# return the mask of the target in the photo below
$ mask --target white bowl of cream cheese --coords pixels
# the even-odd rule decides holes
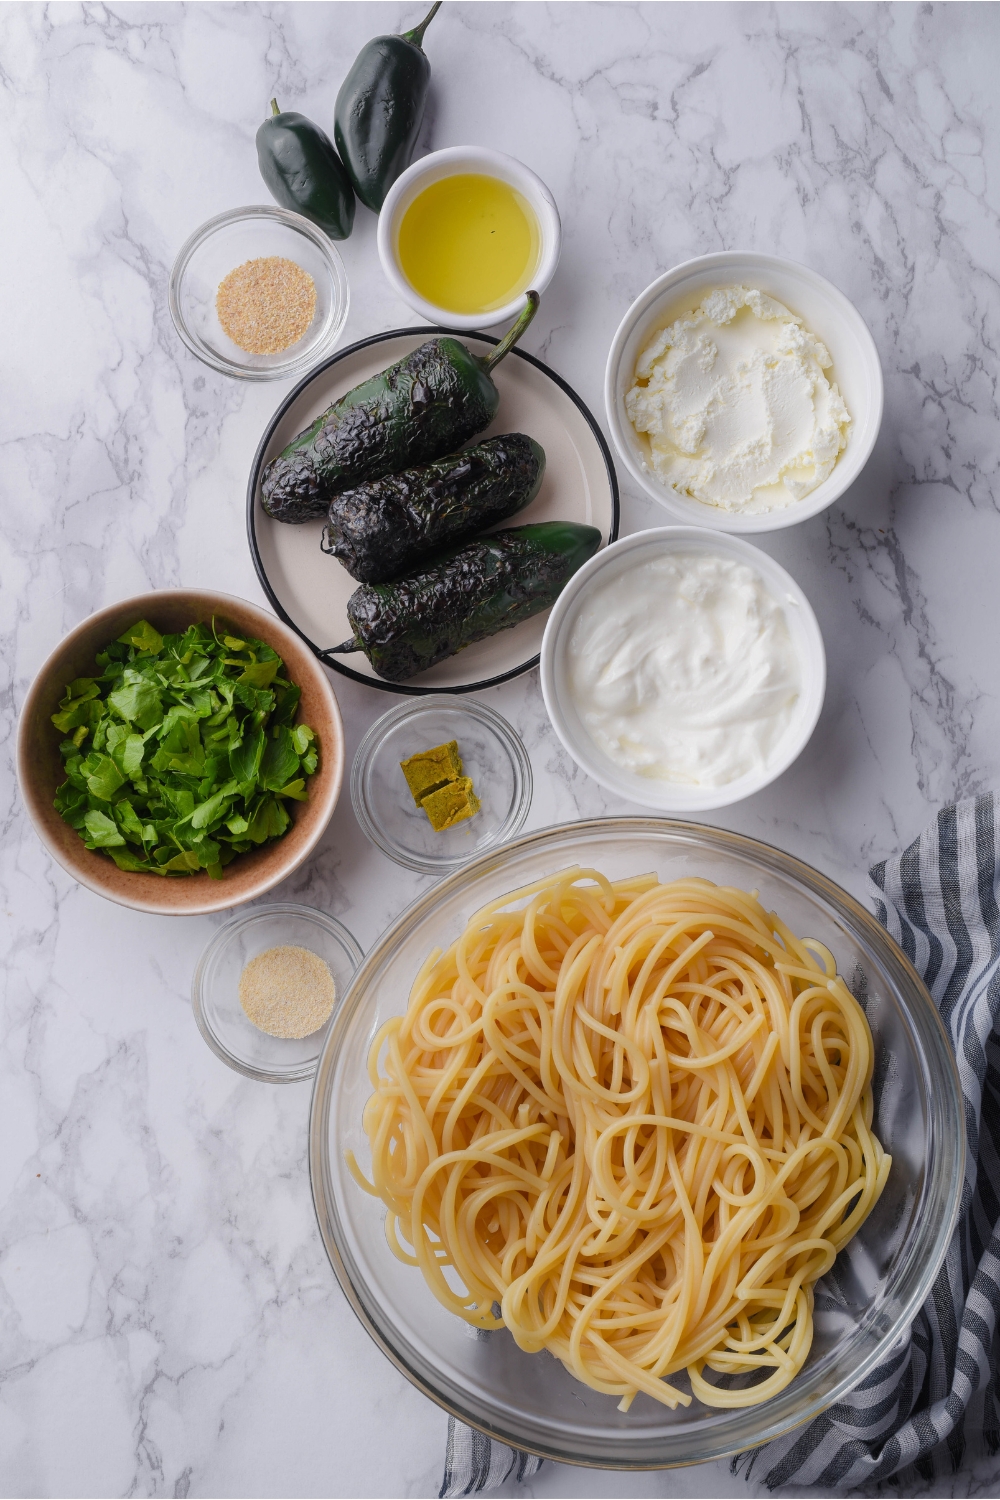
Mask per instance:
[[[541,685],[547,710],[558,737],[578,765],[602,785],[636,803],[677,815],[728,806],[761,790],[787,769],[805,747],[817,723],[825,695],[826,665],[822,635],[807,597],[783,567],[742,538],[693,526],[671,526],[633,534],[597,554],[570,580],[550,613],[541,649]]]
[[[636,481],[676,519],[721,531],[749,533],[778,530],[816,515],[840,497],[860,474],[872,451],[881,425],[884,396],[881,368],[874,341],[860,314],[838,288],[809,268],[779,258],[747,252],[723,252],[693,259],[660,276],[633,302],[617,330],[606,367],[605,396],[609,424],[621,459]]]

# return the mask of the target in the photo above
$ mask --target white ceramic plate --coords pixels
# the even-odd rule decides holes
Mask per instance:
[[[267,463],[334,401],[364,380],[404,357],[426,339],[452,330],[431,327],[393,331],[357,343],[325,362],[290,393],[268,425],[254,460],[248,490],[248,536],[257,575],[275,611],[333,669],[373,687],[404,694],[478,691],[532,669],[538,663],[547,612],[473,645],[402,685],[379,679],[361,652],[343,658],[326,654],[351,635],[345,606],[358,585],[338,561],[321,551],[322,518],[296,526],[271,520],[260,506],[260,478]],[[617,537],[619,518],[618,488],[612,458],[594,418],[569,386],[534,358],[515,349],[496,369],[493,376],[501,397],[498,415],[491,427],[473,439],[520,430],[540,442],[546,453],[546,471],[539,494],[531,504],[503,526],[562,520],[597,526],[606,544]],[[457,333],[474,353],[484,354],[498,341],[486,335]]]
[[[878,351],[862,316],[843,293],[811,268],[771,256],[736,251],[714,253],[683,263],[658,278],[633,302],[618,328],[609,353],[605,382],[605,399],[609,428],[622,461],[636,482],[677,521],[732,533],[764,533],[788,527],[815,516],[840,497],[858,477],[872,452],[882,421],[884,394]],[[694,309],[712,289],[740,284],[767,292],[801,318],[807,328],[824,342],[834,362],[829,377],[837,383],[852,418],[847,444],[829,477],[807,495],[785,507],[758,513],[732,512],[691,498],[660,478],[650,466],[648,439],[635,431],[625,411],[625,396],[633,382],[637,358],[655,333]]]

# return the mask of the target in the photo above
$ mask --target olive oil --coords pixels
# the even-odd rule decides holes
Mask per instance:
[[[419,296],[438,307],[460,314],[483,313],[498,309],[529,288],[539,260],[540,232],[536,216],[527,199],[508,183],[484,174],[458,174],[435,181],[416,197],[404,213],[398,234],[398,257],[403,273]]]

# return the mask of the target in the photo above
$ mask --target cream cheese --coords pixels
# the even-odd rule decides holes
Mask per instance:
[[[569,635],[567,668],[569,688],[578,714],[597,747],[616,764],[646,778],[711,787],[723,785],[768,766],[791,723],[801,684],[800,662],[783,609],[754,568],[728,557],[698,552],[678,553],[643,559],[587,593]]]
[[[812,492],[830,473],[846,445],[851,418],[836,385],[826,377],[833,363],[824,345],[784,306],[763,292],[740,286],[712,291],[693,312],[658,333],[641,353],[624,405],[635,429],[649,438],[649,467],[665,482],[689,497],[730,511],[761,512],[784,507]]]

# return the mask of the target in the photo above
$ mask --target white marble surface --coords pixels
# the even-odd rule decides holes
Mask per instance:
[[[1,436],[2,942],[8,977],[0,1054],[0,1356],[0,1491],[13,1495],[432,1495],[438,1490],[446,1418],[398,1376],[360,1328],[334,1281],[315,1232],[304,1160],[308,1086],[274,1089],[240,1080],[204,1048],[189,1011],[190,972],[216,921],[149,918],[114,907],[72,884],[26,827],[11,770],[15,717],[33,673],[60,635],[96,607],[155,586],[208,585],[260,600],[243,533],[244,482],[258,434],[284,389],[231,383],[202,367],[179,345],[166,310],[167,273],[179,244],[200,221],[230,206],[265,200],[252,140],[271,96],[328,124],[339,80],[365,38],[418,20],[420,4],[6,4],[0,6]],[[565,218],[564,261],[527,340],[599,412],[605,351],[626,304],[661,270],[696,253],[740,246],[799,258],[833,279],[864,313],[883,357],[887,400],[881,440],[860,482],[825,516],[763,542],[810,594],[826,637],[831,676],[823,720],[802,760],[771,789],[716,819],[799,854],[857,891],[866,863],[913,837],[944,800],[998,781],[1000,745],[996,610],[1000,515],[993,491],[1000,447],[997,401],[1000,14],[994,5],[456,4],[427,33],[435,80],[423,146],[483,142],[527,160],[551,186]],[[329,907],[367,946],[421,886],[365,843],[345,798],[314,861],[277,894]],[[530,826],[624,808],[576,771],[553,739],[534,675],[485,695],[525,736],[537,779]],[[628,1478],[545,1466],[529,1494],[740,1495],[749,1489],[724,1466]],[[354,297],[345,339],[415,321],[384,284],[374,250],[374,218],[363,209],[344,252]],[[387,703],[384,695],[337,681],[351,749]],[[963,1469],[934,1493],[996,1494],[997,1463]],[[663,518],[623,482],[623,530]]]

